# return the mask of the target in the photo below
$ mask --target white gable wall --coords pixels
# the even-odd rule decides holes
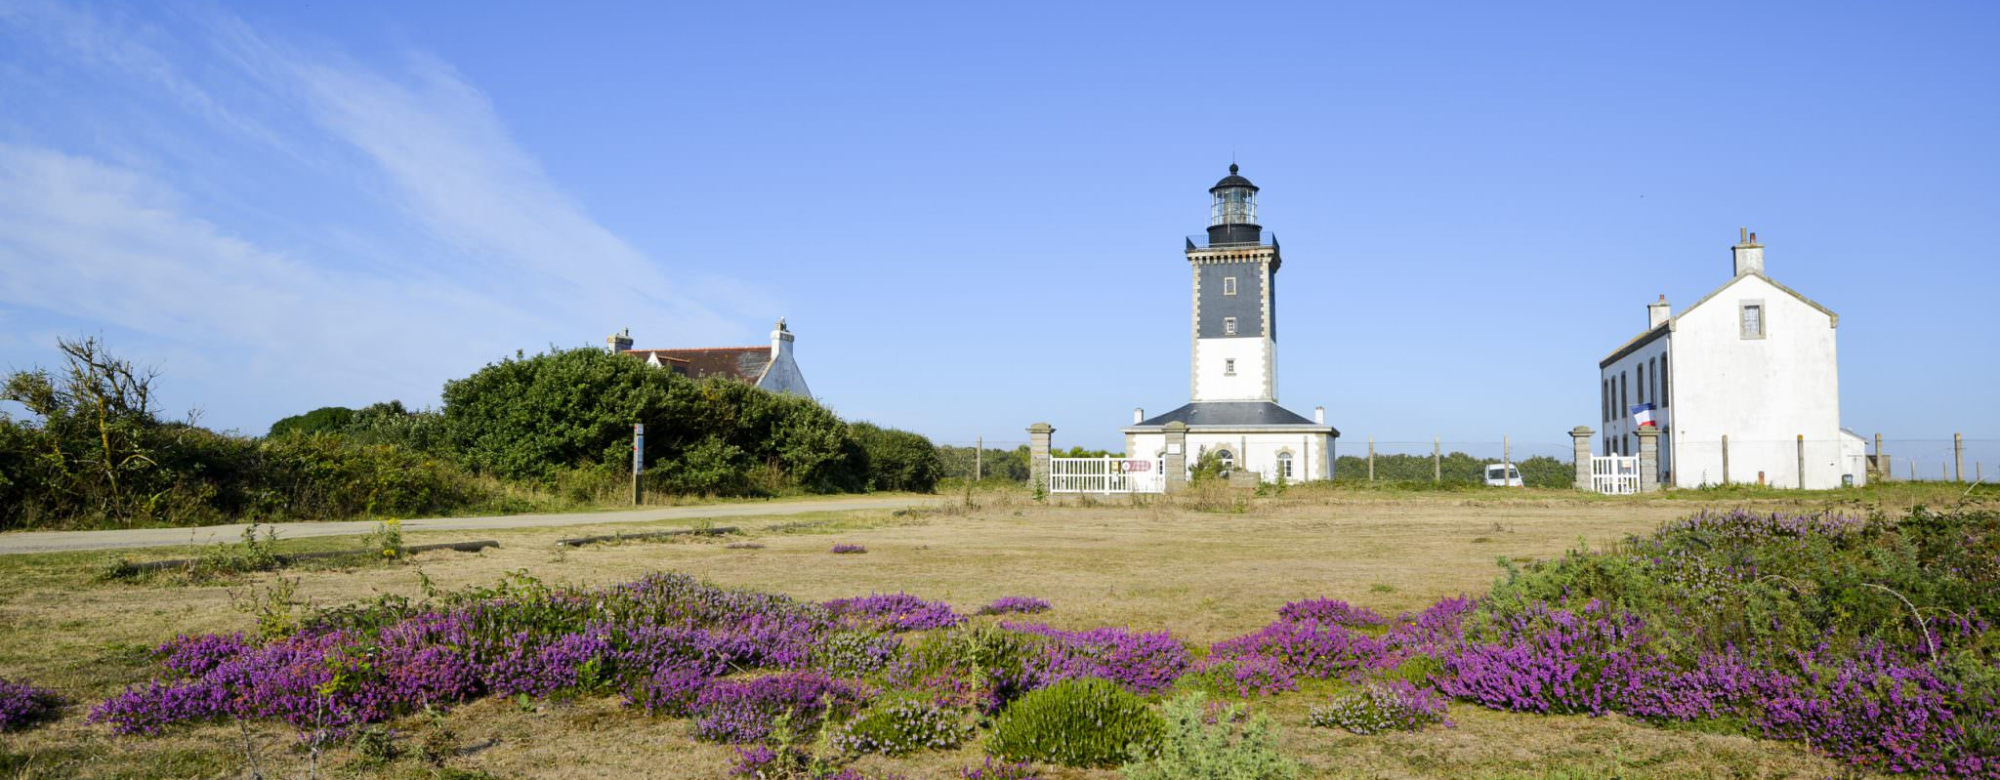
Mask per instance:
[[[1746,274],[1674,319],[1670,370],[1674,485],[1689,488],[1723,481],[1721,437],[1729,436],[1729,482],[1755,483],[1761,471],[1766,482],[1780,487],[1800,487],[1798,435],[1807,439],[1804,487],[1811,489],[1837,488],[1846,469],[1841,453],[1834,318],[1758,275]],[[1765,338],[1748,340],[1741,335],[1740,305],[1759,300],[1764,306]]]

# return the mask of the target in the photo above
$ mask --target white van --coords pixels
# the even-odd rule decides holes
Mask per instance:
[[[1486,486],[1505,487],[1525,487],[1524,482],[1518,468],[1511,464],[1492,463],[1485,466],[1485,482]]]

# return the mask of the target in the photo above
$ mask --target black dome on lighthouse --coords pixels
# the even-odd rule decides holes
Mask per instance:
[[[1238,164],[1232,163],[1229,167],[1229,175],[1221,179],[1209,191],[1213,193],[1224,188],[1245,188],[1256,192],[1259,188],[1246,178],[1238,174],[1239,168]]]

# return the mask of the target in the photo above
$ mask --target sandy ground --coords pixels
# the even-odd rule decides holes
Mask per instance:
[[[1388,613],[1417,609],[1442,596],[1483,592],[1499,574],[1498,557],[1524,561],[1558,555],[1581,544],[1604,546],[1698,508],[1685,502],[1630,503],[1570,500],[1487,500],[1442,495],[1364,500],[1260,500],[1242,514],[1198,512],[1167,503],[1050,507],[1015,498],[986,498],[977,510],[941,508],[736,520],[763,549],[730,549],[718,541],[640,542],[557,550],[554,540],[592,532],[591,526],[483,531],[503,546],[480,554],[428,553],[402,566],[297,572],[300,594],[324,606],[391,593],[416,596],[421,572],[442,588],[491,583],[505,572],[523,570],[546,581],[587,584],[620,582],[657,570],[683,571],[716,581],[815,599],[899,591],[947,601],[965,612],[1002,595],[1038,596],[1056,604],[1048,622],[1069,628],[1115,625],[1169,630],[1184,640],[1203,644],[1257,629],[1286,601],[1317,596],[1340,598]],[[1308,690],[1256,702],[1280,724],[1286,751],[1311,766],[1310,776],[1347,778],[1828,777],[1839,771],[1800,746],[1656,728],[1619,718],[1537,717],[1454,706],[1455,728],[1384,737],[1360,737],[1304,727],[1305,711],[1325,697]],[[10,559],[0,590],[0,676],[34,679],[89,703],[151,674],[141,650],[180,632],[249,629],[253,618],[231,607],[275,579],[267,574],[219,584],[95,584],[77,574],[76,556]],[[708,778],[721,776],[733,751],[691,741],[685,722],[648,720],[608,700],[532,704],[487,699],[455,710],[446,720],[470,750],[450,765],[503,778]],[[15,738],[13,750],[41,753],[50,776],[235,776],[243,763],[241,740],[232,726],[195,727],[157,738],[119,738],[83,721],[79,707],[57,723]],[[956,752],[863,763],[917,778],[945,778],[980,759],[974,744]],[[411,759],[376,767],[339,753],[330,759],[358,776],[431,777]],[[466,533],[411,530],[411,543],[470,538]],[[865,555],[831,555],[835,541],[865,545]],[[266,761],[296,764],[302,757],[270,746]],[[1048,777],[1113,778],[1116,773],[1068,771]],[[605,526],[606,532],[646,530],[650,525]],[[412,718],[397,727],[415,735],[423,726]],[[804,521],[823,525],[761,531]],[[159,775],[139,767],[182,767]]]

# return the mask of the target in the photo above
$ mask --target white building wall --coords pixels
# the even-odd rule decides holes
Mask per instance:
[[[1761,471],[1768,485],[1800,487],[1798,436],[1806,437],[1806,489],[1839,487],[1843,473],[1834,318],[1756,275],[1743,275],[1676,319],[1671,374],[1675,448],[1674,485],[1685,488],[1723,482],[1721,437],[1729,436],[1729,482],[1755,483]],[[1757,300],[1764,304],[1765,338],[1742,338],[1740,305]]]
[[[1275,400],[1273,381],[1275,368],[1271,365],[1274,346],[1269,338],[1212,338],[1196,339],[1193,401]],[[1229,369],[1229,361],[1235,360],[1233,375]]]
[[[1611,420],[1602,423],[1602,432],[1592,448],[1600,454],[1638,454],[1637,422],[1630,413],[1630,406],[1648,402],[1656,404],[1655,421],[1661,432],[1659,466],[1663,479],[1671,469],[1673,419],[1674,405],[1666,394],[1673,390],[1671,376],[1663,377],[1654,375],[1663,358],[1672,370],[1672,340],[1676,334],[1669,332],[1617,361],[1600,369],[1600,389],[1605,381],[1616,381],[1627,388],[1621,397],[1616,396],[1618,388],[1613,388],[1614,397],[1610,405]]]
[[[1204,432],[1194,429],[1187,436],[1187,462],[1190,469],[1202,453],[1225,448],[1234,455],[1239,468],[1247,468],[1261,475],[1269,482],[1277,479],[1280,452],[1289,452],[1293,460],[1293,472],[1287,481],[1299,482],[1329,479],[1335,452],[1332,436],[1324,434],[1259,432]],[[1125,457],[1154,460],[1156,469],[1163,467],[1167,439],[1164,433],[1128,433],[1129,448]]]

